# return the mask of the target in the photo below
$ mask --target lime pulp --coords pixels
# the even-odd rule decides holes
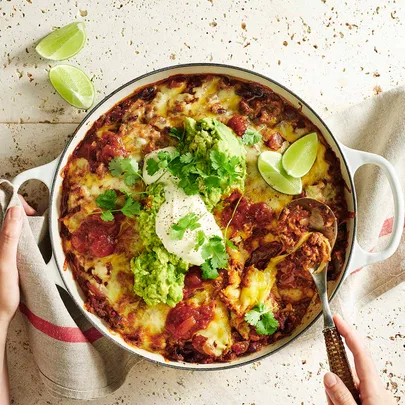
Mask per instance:
[[[35,48],[39,55],[47,59],[59,61],[67,59],[77,54],[83,47],[86,41],[85,26],[83,22],[74,22],[54,31],[41,40]]]
[[[288,149],[284,153],[282,159],[282,165],[288,175],[296,178],[300,178],[309,172],[315,162],[318,148],[318,135],[314,132],[302,137],[290,145]]]
[[[296,195],[302,193],[302,183],[300,178],[295,178],[288,175],[283,168],[282,163],[282,156],[280,153],[271,151],[266,151],[261,153],[258,159],[258,169],[263,178],[272,188],[281,193],[291,195]]]
[[[76,67],[68,65],[58,65],[50,69],[49,74],[50,81],[55,89],[63,99],[76,108],[87,109],[92,106],[94,99],[94,88],[93,84],[85,73]]]

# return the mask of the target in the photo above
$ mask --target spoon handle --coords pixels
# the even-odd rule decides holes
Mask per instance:
[[[351,393],[357,404],[361,404],[359,396],[359,392],[355,385],[344,345],[341,337],[336,327],[328,327],[323,330],[324,337],[326,345],[328,360],[329,360],[330,370],[338,376],[343,382]]]

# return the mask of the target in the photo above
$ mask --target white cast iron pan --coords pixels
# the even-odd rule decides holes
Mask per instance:
[[[155,362],[179,368],[198,370],[215,370],[243,365],[262,358],[279,350],[306,330],[318,317],[321,311],[320,306],[313,306],[299,327],[295,329],[292,335],[264,348],[260,351],[227,363],[197,364],[169,361],[158,355],[130,346],[118,335],[111,332],[102,320],[84,309],[84,296],[79,286],[74,281],[70,270],[63,270],[65,258],[62,248],[58,222],[60,205],[62,178],[60,174],[71,154],[95,121],[103,114],[107,112],[118,102],[131,94],[140,87],[159,81],[176,74],[224,74],[245,80],[257,82],[270,88],[290,102],[295,107],[302,108],[302,113],[317,126],[340,161],[343,177],[347,185],[346,196],[349,211],[357,213],[356,196],[353,179],[356,170],[362,165],[371,163],[380,167],[387,176],[392,190],[395,206],[395,215],[391,240],[388,246],[383,251],[375,253],[367,252],[360,247],[356,239],[356,214],[348,223],[348,244],[344,268],[339,278],[328,286],[330,298],[335,294],[345,277],[354,270],[363,266],[387,259],[394,253],[399,244],[402,232],[404,213],[404,200],[398,178],[393,167],[387,160],[380,156],[347,148],[338,142],[318,115],[301,99],[283,86],[266,77],[244,69],[231,66],[205,63],[182,65],[165,68],[146,74],[131,81],[116,90],[92,109],[75,131],[74,136],[57,159],[43,166],[31,169],[18,175],[12,182],[18,189],[21,184],[31,179],[38,179],[47,185],[50,190],[50,211],[49,226],[54,256],[49,264],[49,277],[53,278],[57,284],[66,290],[92,324],[103,334],[127,350]]]

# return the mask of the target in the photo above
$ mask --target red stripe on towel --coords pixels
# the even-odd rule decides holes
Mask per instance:
[[[36,315],[23,303],[20,303],[19,309],[27,318],[34,327],[38,330],[50,337],[60,341],[72,343],[92,343],[102,337],[101,333],[96,329],[92,327],[83,332],[77,327],[64,327],[55,325]]]
[[[379,237],[382,237],[392,233],[393,225],[393,217],[386,219],[383,224],[382,228],[380,232]]]
[[[392,233],[394,217],[393,217],[386,219],[383,224],[382,228],[380,232],[379,237],[383,237],[388,235]],[[363,269],[363,267],[362,267],[353,271],[350,275],[357,273]],[[370,250],[371,253],[374,249],[374,248]],[[405,227],[405,219],[404,221],[404,229]]]

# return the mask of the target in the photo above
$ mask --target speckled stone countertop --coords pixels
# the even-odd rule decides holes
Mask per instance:
[[[85,48],[67,63],[81,67],[93,79],[97,102],[118,86],[139,75],[164,66],[192,62],[226,63],[251,69],[269,76],[285,85],[301,96],[325,119],[333,113],[405,82],[405,5],[398,0],[361,0],[348,2],[329,0],[274,0],[270,2],[255,0],[191,0],[183,2],[172,0],[102,0],[98,1],[0,0],[0,35],[1,53],[0,70],[0,177],[11,177],[25,169],[43,164],[55,158],[85,113],[69,106],[55,93],[47,78],[47,70],[56,64],[42,59],[33,51],[38,40],[57,26],[62,26],[75,20],[85,21],[88,39]],[[295,341],[296,353],[287,361],[278,353],[259,363],[232,370],[199,374],[158,367],[145,361],[134,367],[123,386],[112,396],[94,402],[100,405],[181,403],[186,404],[325,404],[321,380],[327,367],[325,351],[320,341]],[[387,386],[399,400],[404,397],[404,342],[403,332],[405,305],[403,298],[405,287],[400,285],[365,307],[358,317],[357,326],[365,336],[376,360],[378,369]],[[80,404],[85,402],[55,399],[45,391],[35,366],[21,316],[18,312],[11,326],[8,347],[13,403],[18,405],[45,404]],[[30,188],[28,199],[41,207],[46,200],[46,191],[34,183]]]

